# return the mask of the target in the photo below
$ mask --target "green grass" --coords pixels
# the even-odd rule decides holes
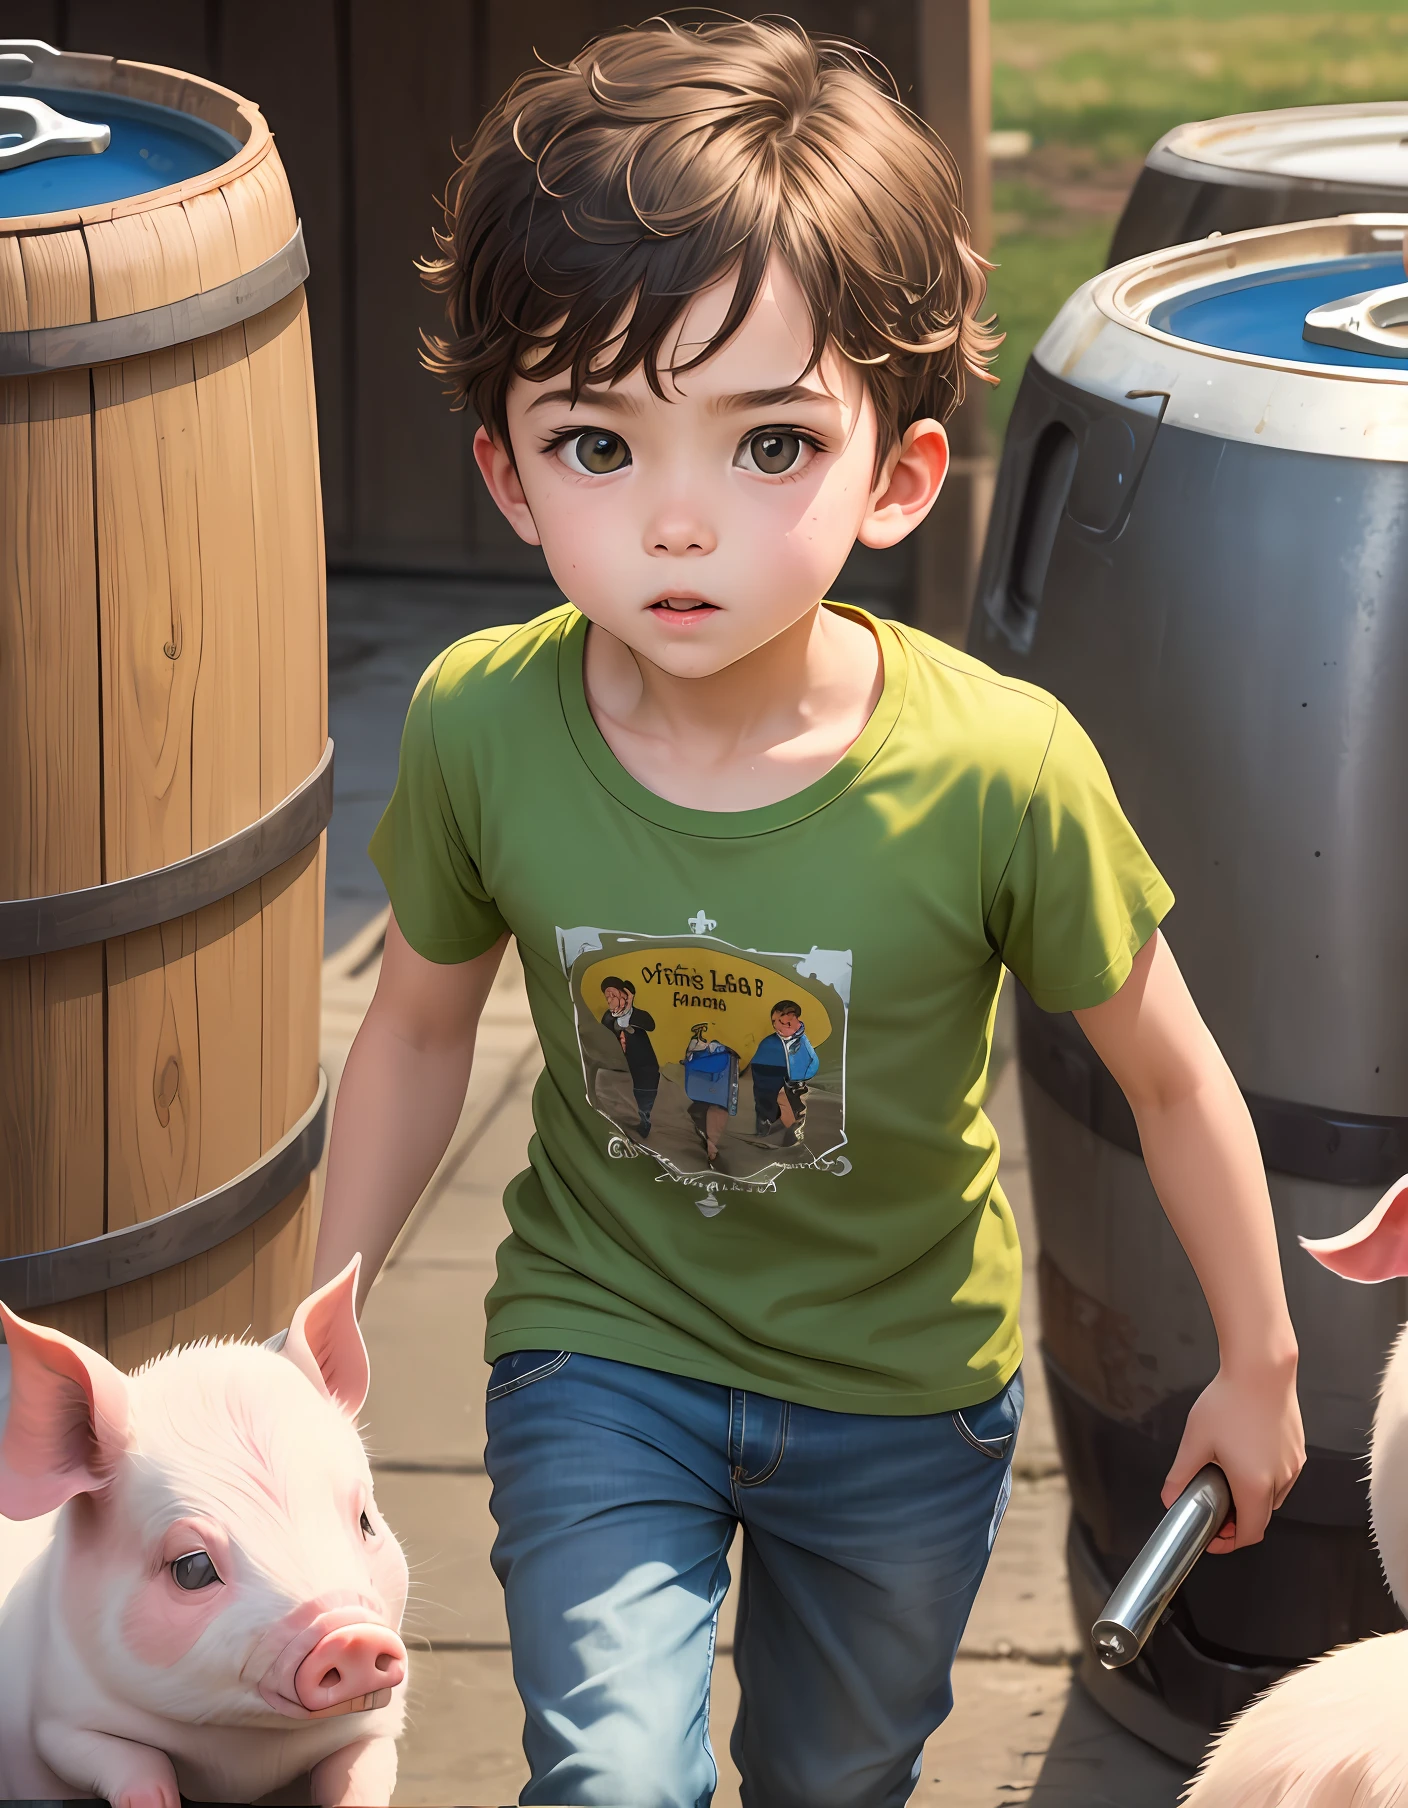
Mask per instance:
[[[994,124],[1029,129],[1039,140],[1085,145],[1105,158],[1142,157],[1156,137],[1184,120],[1264,108],[1408,96],[1408,8],[1392,14],[1362,10],[1330,11],[1323,8],[1207,17],[1157,15],[1111,20],[1033,18],[994,25]]]
[[[1110,237],[1108,222],[1085,222],[1077,229],[1059,233],[1020,233],[1003,240],[998,249],[999,265],[989,279],[988,300],[1006,336],[992,368],[1001,383],[989,396],[989,422],[996,436],[1004,429],[1025,363],[1038,338],[1074,289],[1104,266]]]
[[[1151,19],[1184,18],[1223,21],[1268,14],[1291,17],[1312,14],[1329,16],[1333,9],[1327,7],[1324,0],[991,0],[991,16],[994,26],[1015,21],[1053,22],[1062,25],[1093,20],[1126,24]],[[1402,12],[1402,0],[1354,0],[1348,12],[1392,18]]]
[[[1110,202],[1127,189],[1154,140],[1180,122],[1245,111],[1342,101],[1408,98],[1408,4],[1403,0],[1350,0],[1343,11],[1320,0],[992,0],[993,127],[1032,133],[1033,157],[995,170],[995,261],[989,296],[1008,335],[995,368],[1004,381],[988,402],[995,437],[1004,429],[1022,367],[1035,341],[1068,294],[1103,265],[1115,217],[1087,196],[1102,185]]]

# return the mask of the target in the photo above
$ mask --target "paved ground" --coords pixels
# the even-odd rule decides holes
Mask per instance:
[[[401,729],[417,681],[430,662],[450,643],[482,626],[530,618],[562,600],[555,589],[546,585],[476,585],[428,579],[334,578],[329,587],[330,732],[335,744],[335,812],[329,829],[325,940],[328,951],[338,950],[386,904],[385,893],[365,848],[394,785]]]
[[[413,1596],[406,1623],[413,1667],[411,1723],[403,1743],[398,1804],[511,1803],[525,1777],[502,1604],[486,1558],[492,1534],[483,1461],[482,1300],[505,1223],[499,1198],[505,1181],[521,1165],[531,1128],[529,1096],[540,1062],[516,961],[509,958],[487,1009],[465,1111],[445,1160],[372,1291],[363,1320],[374,1368],[367,1413],[380,1504],[412,1560]],[[1063,1548],[1067,1505],[1038,1366],[1032,1363],[1012,1501],[956,1667],[954,1715],[928,1746],[917,1801],[968,1808],[1173,1808],[1187,1773],[1116,1727],[1091,1704],[1072,1675],[1080,1641],[1067,1604]],[[379,952],[375,915],[385,900],[361,848],[392,783],[400,720],[415,679],[438,648],[479,621],[531,613],[546,602],[513,591],[470,597],[447,586],[422,603],[408,599],[391,608],[371,585],[334,596],[332,720],[338,739],[338,796],[329,863],[329,946],[350,937],[325,970],[324,1059],[334,1085],[375,983]],[[1019,1218],[1029,1273],[1037,1258],[1008,1013],[1003,1013],[991,1110],[1002,1140],[1004,1182]],[[738,1782],[725,1754],[737,1695],[731,1662],[731,1621],[726,1608],[713,1691],[713,1738],[721,1761],[717,1808],[739,1804]],[[1026,1330],[1035,1348],[1035,1282],[1027,1289]]]

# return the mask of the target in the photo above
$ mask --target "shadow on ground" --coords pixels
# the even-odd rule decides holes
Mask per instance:
[[[1020,1799],[1031,1808],[1123,1808],[1135,1801],[1143,1808],[1174,1808],[1188,1780],[1188,1772],[1180,1765],[1125,1733],[1096,1705],[1078,1681],[1073,1684],[1035,1783]]]

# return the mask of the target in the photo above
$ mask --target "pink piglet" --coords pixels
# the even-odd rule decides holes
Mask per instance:
[[[1408,1800],[1408,1631],[1397,1631],[1344,1646],[1291,1673],[1254,1702],[1220,1734],[1184,1802],[1186,1808],[1401,1808]],[[1408,1612],[1408,1327],[1396,1339],[1384,1373],[1371,1441],[1370,1516],[1386,1580],[1400,1608]],[[1408,1179],[1405,1175],[1354,1227],[1335,1237],[1301,1242],[1320,1263],[1348,1280],[1370,1284],[1408,1275]]]
[[[367,1456],[355,1421],[367,1394],[370,1364],[353,1312],[360,1257],[297,1308],[281,1352],[243,1341],[200,1341],[152,1361],[129,1377],[79,1342],[0,1309],[10,1360],[9,1415],[0,1407],[0,1799],[93,1796],[123,1808],[179,1808],[179,1797],[252,1801],[311,1770],[319,1804],[388,1804],[396,1780],[396,1741],[404,1716],[407,1658],[399,1632],[408,1586],[406,1559],[376,1508]]]

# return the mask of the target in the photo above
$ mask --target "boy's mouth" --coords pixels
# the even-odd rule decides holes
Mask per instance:
[[[669,621],[672,625],[685,626],[702,621],[718,611],[717,606],[698,596],[686,595],[671,595],[656,599],[652,604],[648,605],[648,611],[663,621]]]

